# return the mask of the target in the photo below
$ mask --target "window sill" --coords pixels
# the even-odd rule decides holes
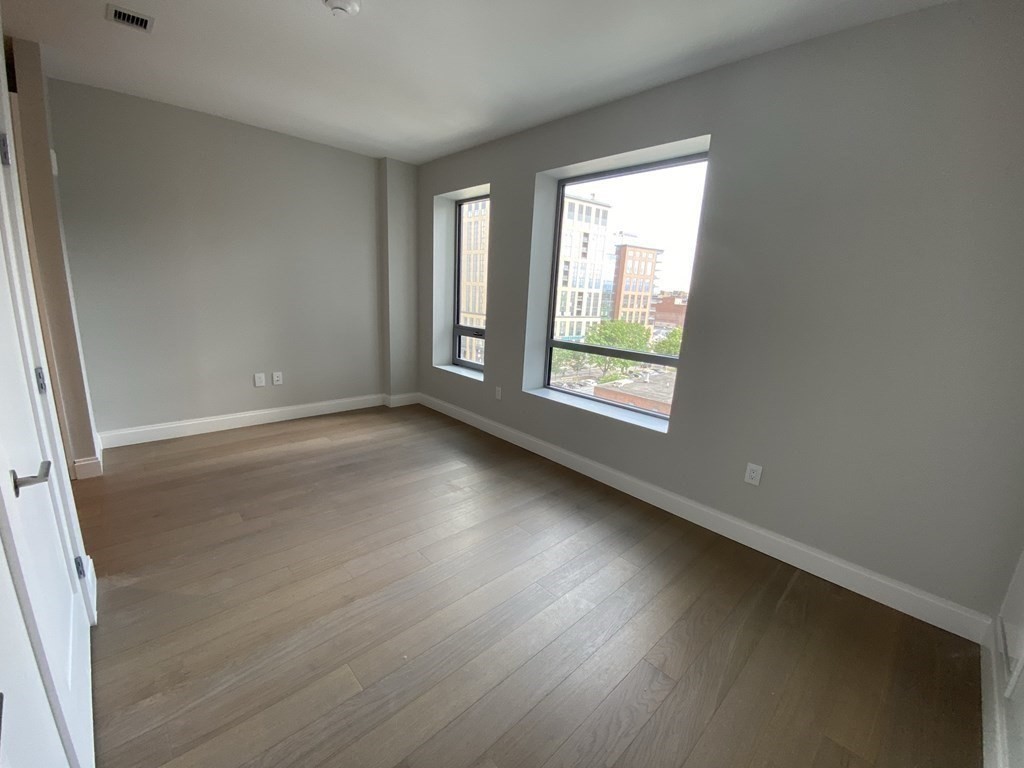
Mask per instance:
[[[484,373],[467,367],[451,364],[446,364],[442,365],[434,365],[435,369],[465,377],[471,379],[482,382],[484,381]]]
[[[577,396],[548,388],[525,390],[526,394],[600,415],[618,421],[664,434],[668,433],[669,421],[665,419]]]

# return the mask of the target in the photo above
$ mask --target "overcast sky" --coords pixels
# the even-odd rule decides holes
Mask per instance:
[[[588,198],[593,194],[597,200],[611,205],[608,226],[610,251],[621,241],[662,249],[659,289],[667,291],[689,290],[707,163],[701,162],[641,173],[595,180],[566,186],[566,194]],[[614,234],[621,231],[636,235],[636,239],[623,239]]]

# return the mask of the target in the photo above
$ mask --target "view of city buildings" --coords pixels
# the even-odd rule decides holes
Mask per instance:
[[[554,341],[582,344],[606,350],[608,354],[555,347],[552,351],[549,383],[552,387],[662,415],[669,415],[676,378],[676,365],[661,362],[679,356],[688,302],[688,291],[679,287],[682,273],[688,288],[692,251],[679,263],[681,248],[694,249],[704,166],[691,176],[689,195],[696,204],[680,212],[692,214],[692,221],[682,221],[678,229],[692,231],[693,242],[688,242],[672,229],[643,226],[644,217],[636,213],[660,206],[658,223],[666,220],[663,212],[676,176],[652,182],[649,189],[643,187],[643,178],[679,174],[680,168],[667,168],[568,184],[563,195],[552,308],[552,332]],[[458,203],[458,254],[457,325],[457,358],[481,366],[485,357],[485,339],[473,337],[470,329],[486,327],[490,203],[488,197]],[[630,359],[615,355],[615,349],[646,353],[650,358]],[[662,289],[662,277],[666,271],[675,276],[675,285]],[[616,198],[630,211],[616,219]],[[665,261],[669,253],[675,261]]]
[[[613,291],[611,319],[646,325],[653,324],[652,303],[654,298],[659,258],[664,251],[658,249],[629,244],[618,244],[615,249],[615,275]]]
[[[675,268],[677,286],[662,290],[662,276],[668,243],[659,242],[658,231],[642,226],[643,219],[635,211],[664,202],[666,183],[654,181],[646,191],[639,177],[678,172],[678,168],[657,170],[578,183],[588,194],[577,193],[576,185],[567,185],[563,202],[553,313],[553,339],[607,349],[610,354],[553,348],[549,384],[558,389],[654,413],[669,416],[676,378],[676,365],[661,364],[656,356],[643,362],[616,356],[613,350],[630,350],[661,357],[679,358],[689,292],[678,287],[679,268]],[[625,199],[634,214],[617,217],[615,199]],[[699,198],[692,212],[694,232],[699,211]],[[678,244],[672,254],[679,259]],[[698,180],[703,185],[703,167]]]
[[[554,317],[555,337],[562,340],[582,342],[589,328],[602,321],[602,300],[609,206],[592,198],[586,199],[566,195],[564,201]]]
[[[489,225],[490,203],[488,197],[459,204],[459,267],[458,324],[482,329],[486,327]],[[483,365],[485,350],[485,340],[462,335],[459,339],[458,358]]]
[[[670,292],[661,292],[652,299],[653,322],[656,329],[661,328],[670,329],[674,327],[683,328],[687,309],[688,295],[687,291],[672,291]]]
[[[555,319],[555,339],[677,356],[685,317],[686,293],[681,291],[662,294],[658,285],[660,261],[664,253],[663,249],[634,243],[625,233],[607,234],[605,222],[610,205],[567,196],[564,209]],[[662,415],[669,415],[676,376],[675,367],[632,362],[607,356],[579,354],[556,349],[552,359],[551,386]],[[610,241],[607,253],[599,256],[592,249],[596,243]],[[601,211],[601,216],[586,217],[587,204]]]

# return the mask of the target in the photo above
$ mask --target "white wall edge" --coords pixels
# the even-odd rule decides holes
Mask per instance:
[[[997,639],[996,628],[994,622],[981,645],[981,671],[983,738],[983,765],[987,768],[1010,768],[1006,700],[1003,694],[1006,684],[1004,661]]]
[[[97,577],[93,559],[88,556],[84,556],[86,591],[86,605],[88,617],[91,626],[96,626],[98,622],[97,601]]]
[[[384,395],[375,394],[313,403],[258,410],[100,432],[102,447],[106,449],[256,425],[380,406],[384,403]]]
[[[428,395],[420,395],[420,402],[428,407],[553,461],[710,530],[845,588],[976,643],[983,643],[991,625],[991,617],[867,569],[810,546],[739,519],[637,478]]]
[[[84,479],[101,476],[103,472],[102,458],[98,457],[89,457],[87,458],[74,460],[74,470],[76,479]]]
[[[404,393],[406,394],[388,395],[383,395],[384,403],[387,407],[401,407],[420,403],[420,395],[417,393]]]

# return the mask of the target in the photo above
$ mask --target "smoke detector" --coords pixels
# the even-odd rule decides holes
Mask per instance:
[[[359,0],[323,0],[326,7],[331,10],[332,14],[336,16],[345,15],[353,16],[359,13],[360,9],[360,4]]]

